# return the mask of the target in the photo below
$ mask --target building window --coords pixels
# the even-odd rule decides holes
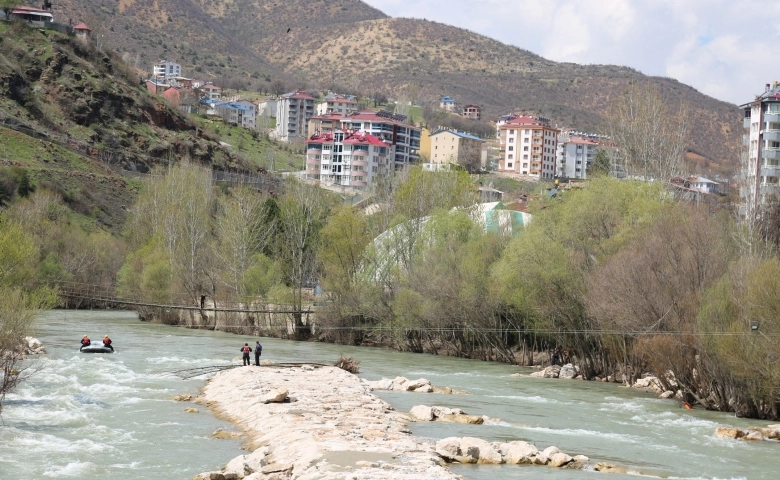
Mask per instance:
[[[528,167],[528,163],[523,163],[522,166],[522,168],[526,168]]]
[[[513,146],[509,146],[508,149],[509,151],[513,151],[514,146],[513,148]]]
[[[508,163],[507,167],[510,169],[514,168],[513,167],[513,164],[512,163]]]
[[[513,159],[513,155],[511,154],[509,154],[508,157],[508,159]]]
[[[524,138],[524,143],[529,143],[529,139],[528,138]]]
[[[524,154],[523,157],[524,160],[527,160],[528,158],[528,154]]]
[[[509,138],[509,143],[514,143],[514,138]],[[527,139],[526,140],[527,142]]]
[[[514,129],[510,129],[509,132],[510,135],[514,135],[515,134],[515,130]]]

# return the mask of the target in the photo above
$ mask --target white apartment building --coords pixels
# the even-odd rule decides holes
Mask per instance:
[[[288,142],[298,140],[304,140],[307,136],[307,128],[309,119],[314,116],[314,97],[308,93],[303,91],[297,91],[282,95],[278,101],[276,130],[274,132],[275,138],[280,141],[284,141]]]
[[[316,133],[334,132],[338,129],[348,132],[350,131],[368,133],[384,141],[389,147],[388,154],[392,164],[397,168],[416,163],[419,159],[420,142],[422,133],[421,129],[406,123],[407,119],[406,115],[396,114],[384,110],[376,111],[369,110],[354,112],[349,115],[332,114],[313,117],[310,122],[309,131]]]
[[[210,82],[208,82],[200,86],[200,89],[203,93],[203,97],[211,101],[218,101],[221,96],[221,88],[217,87]]]
[[[557,137],[560,131],[550,125],[550,120],[541,117],[537,118],[529,116],[520,116],[505,121],[498,127],[499,149],[499,170],[509,171],[542,179],[552,179],[556,174]]]
[[[583,179],[587,178],[587,173],[589,169],[596,157],[599,143],[595,138],[583,135],[563,134],[557,138],[556,163],[556,175],[562,178],[579,179]]]
[[[326,184],[346,187],[361,190],[368,188],[376,176],[387,173],[392,167],[390,156],[390,146],[377,137],[364,132],[354,132],[344,131],[339,129],[328,133],[312,135],[307,141],[307,151],[306,164],[304,172],[306,178],[319,181]]]
[[[316,109],[317,115],[336,114],[347,115],[357,110],[357,101],[353,98],[342,95],[334,94],[329,94],[325,96],[324,101],[317,104]]]
[[[162,60],[153,66],[153,76],[158,79],[166,79],[174,77],[181,77],[181,65],[177,63],[164,60]]]
[[[745,130],[743,137],[743,145],[747,148],[741,158],[745,179],[741,194],[743,202],[751,202],[746,206],[752,210],[764,204],[770,196],[780,194],[780,85],[776,81],[771,84],[766,84],[764,92],[752,101],[741,106],[744,113],[743,126]]]
[[[254,130],[256,127],[256,107],[252,102],[245,100],[239,100],[228,102],[217,102],[214,106],[217,115],[221,116],[226,122],[246,128]]]

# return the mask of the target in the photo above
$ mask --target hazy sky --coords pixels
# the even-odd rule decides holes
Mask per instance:
[[[591,64],[613,64],[629,66],[649,75],[672,77],[718,99],[739,104],[746,103],[763,90],[765,84],[780,79],[780,1],[696,0],[362,0],[393,17],[423,18],[468,29],[503,42],[529,50],[551,60]]]

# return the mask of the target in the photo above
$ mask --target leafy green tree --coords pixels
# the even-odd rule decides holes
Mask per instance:
[[[599,149],[593,162],[588,168],[588,174],[590,178],[594,177],[607,175],[611,175],[611,161],[608,154],[606,150],[602,149]]]

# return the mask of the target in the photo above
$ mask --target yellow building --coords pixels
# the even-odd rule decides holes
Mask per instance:
[[[480,168],[483,161],[483,146],[486,144],[484,140],[472,135],[457,131],[444,129],[435,131],[428,136],[430,144],[430,152],[429,161],[433,164],[457,164],[463,166],[469,171],[474,171]]]
[[[420,150],[419,150],[421,158],[426,159],[423,161],[430,161],[431,157],[431,145],[430,132],[427,128],[423,127],[422,128],[420,146]]]

